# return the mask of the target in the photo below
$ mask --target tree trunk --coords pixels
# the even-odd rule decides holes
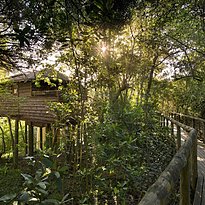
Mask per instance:
[[[151,89],[154,75],[155,67],[156,69],[156,64],[158,57],[158,55],[156,55],[153,59],[153,61],[149,75],[148,83],[147,88],[145,95],[144,110],[145,114],[145,118],[146,120],[148,116],[149,106],[149,101],[151,93]]]

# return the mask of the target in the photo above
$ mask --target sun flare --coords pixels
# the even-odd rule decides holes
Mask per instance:
[[[107,47],[106,46],[102,46],[101,49],[102,53],[105,53],[107,49]]]

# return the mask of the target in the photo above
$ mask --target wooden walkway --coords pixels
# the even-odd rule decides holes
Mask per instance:
[[[178,150],[174,156],[169,164],[156,181],[148,190],[143,197],[139,203],[141,205],[165,205],[174,202],[169,199],[170,194],[178,194],[179,198],[179,204],[182,205],[205,205],[205,119],[203,119],[178,113],[171,113],[170,115],[171,117],[160,114],[160,125],[166,127],[170,128],[169,136],[176,137],[176,145]],[[180,190],[175,189],[179,182]],[[198,140],[202,139],[203,141]]]
[[[196,187],[196,191],[195,193],[193,205],[205,205],[205,144],[199,140],[198,139],[197,150],[197,158],[198,174],[198,178]],[[186,139],[187,135],[186,132],[182,131],[182,144]]]
[[[197,155],[198,173],[198,178],[196,190],[194,200],[194,205],[205,205],[205,146],[202,142],[198,140]]]

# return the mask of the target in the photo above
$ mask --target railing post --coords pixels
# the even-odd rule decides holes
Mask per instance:
[[[195,132],[192,134],[196,136],[193,138],[192,136],[192,139],[195,139],[193,141],[191,153],[191,184],[192,190],[195,190],[197,178],[198,173],[197,166],[197,133],[195,129]]]
[[[177,121],[179,121],[180,123],[181,117],[179,113],[178,116]]]
[[[174,125],[172,121],[171,122],[171,137],[174,137]]]
[[[165,127],[166,123],[165,125],[165,120],[166,120],[165,116],[163,116],[163,127]]]
[[[169,121],[166,117],[166,127],[168,127],[169,123]]]
[[[191,127],[195,128],[196,126],[196,122],[194,118],[192,118],[192,126]]]
[[[161,114],[161,127],[163,127],[164,116]]]
[[[178,151],[181,146],[181,129],[179,125],[177,125],[177,149]]]
[[[163,114],[161,114],[160,117],[160,125],[162,128],[163,124]]]
[[[180,205],[190,205],[190,156],[187,161],[187,163],[183,169],[182,170],[180,174]]]
[[[203,141],[205,144],[205,122],[202,122],[202,129]]]

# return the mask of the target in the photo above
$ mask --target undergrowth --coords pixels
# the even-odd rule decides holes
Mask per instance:
[[[43,177],[48,167],[51,173],[59,177],[57,181],[53,177],[49,177],[44,181],[39,184],[46,189],[39,195],[38,203],[30,202],[28,197],[26,204],[71,204],[73,205],[84,204],[113,205],[111,204],[128,205],[137,204],[147,190],[156,180],[160,174],[166,167],[171,160],[175,152],[175,145],[174,140],[168,134],[168,129],[160,126],[157,116],[153,113],[148,120],[144,118],[144,112],[140,109],[136,107],[134,108],[127,108],[123,110],[113,111],[105,114],[103,122],[95,124],[89,127],[88,131],[89,147],[89,156],[84,166],[79,166],[76,170],[72,170],[70,162],[66,160],[66,149],[58,155],[51,155],[47,161],[47,165],[41,161],[45,158],[45,153],[40,153],[35,159],[40,165],[44,164],[43,170],[39,171],[39,166],[29,166],[25,160],[19,161],[24,165],[17,170],[11,169],[11,165],[7,164],[0,164],[0,197],[6,194],[22,193],[22,190],[38,190],[35,186],[28,189],[28,183],[24,183],[26,179],[24,174],[28,174],[34,179],[38,171]],[[60,180],[61,185],[61,189],[56,185]],[[62,199],[66,196],[66,203]],[[49,203],[44,201],[50,199]]]

